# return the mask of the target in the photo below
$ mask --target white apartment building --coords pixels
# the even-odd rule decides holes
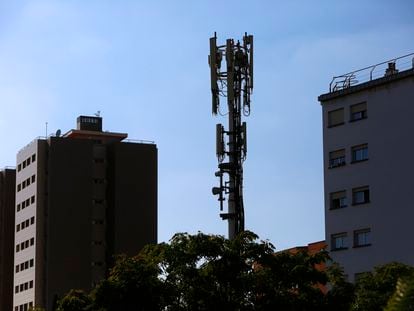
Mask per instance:
[[[36,247],[35,242],[37,239],[36,235],[37,203],[39,199],[37,189],[38,169],[37,162],[38,154],[37,144],[30,144],[19,152],[17,156],[16,181],[16,203],[15,226],[15,251],[14,264],[15,268],[14,275],[14,298],[13,303],[15,310],[26,310],[34,305],[35,298],[34,283],[36,279],[36,261],[41,259],[36,257]]]
[[[331,257],[343,267],[349,281],[354,281],[359,274],[372,270],[375,266],[394,261],[414,265],[414,252],[412,245],[414,210],[414,204],[412,199],[414,164],[414,141],[412,137],[414,130],[414,53],[409,55],[336,77],[332,80],[329,92],[318,97],[322,105],[323,121],[324,186],[325,194],[325,224],[326,240]]]

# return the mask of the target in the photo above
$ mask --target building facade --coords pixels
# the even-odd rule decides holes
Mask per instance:
[[[44,139],[35,139],[17,154],[14,277],[14,311],[26,310],[31,306],[42,307],[52,311],[57,299],[73,288],[88,290],[105,277],[109,267],[113,264],[115,254],[136,255],[144,245],[157,242],[157,149],[154,143],[126,142],[127,133],[102,132],[102,118],[82,116],[78,118],[77,130],[71,130],[62,136],[58,135]]]
[[[414,114],[414,67],[398,69],[395,60],[367,68],[369,79],[362,83],[355,80],[356,75],[365,73],[358,71],[333,79],[330,92],[319,97],[322,106],[323,120],[323,137],[326,240],[332,259],[342,265],[349,280],[353,281],[362,273],[372,270],[375,266],[394,261],[414,265],[414,253],[411,246],[414,233],[412,222],[414,211],[411,197],[412,185],[414,143],[412,136],[414,125],[412,118]],[[379,70],[380,65],[388,66],[375,78],[372,73]],[[408,63],[414,65],[411,54]]]
[[[13,275],[14,267],[13,263],[14,253],[14,239],[15,195],[15,180],[16,174],[15,169],[7,168],[0,171],[0,311],[7,311],[12,310],[13,302]]]

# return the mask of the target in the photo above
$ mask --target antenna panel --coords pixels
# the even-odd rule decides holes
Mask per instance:
[[[219,103],[219,89],[217,83],[217,60],[218,62],[217,56],[217,52],[216,37],[212,37],[211,39],[210,37],[210,53],[209,57],[210,73],[211,81],[212,103],[212,112],[213,114],[217,114]]]
[[[228,103],[233,103],[234,97],[234,57],[233,44],[233,40],[231,39],[227,39],[226,44],[226,52],[227,72],[227,99]]]
[[[241,128],[243,143],[242,148],[244,152],[244,157],[246,157],[247,153],[247,124],[248,123],[244,122],[242,124],[242,130]]]
[[[222,125],[220,124],[216,124],[216,154],[219,159],[219,160],[223,158],[225,154],[224,135],[223,131],[224,129]]]

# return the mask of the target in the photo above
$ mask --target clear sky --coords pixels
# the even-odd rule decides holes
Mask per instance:
[[[208,63],[209,38],[216,30],[219,43],[228,38],[241,39],[245,31],[255,36],[255,87],[252,99],[252,112],[248,120],[248,155],[245,164],[245,194],[246,228],[255,232],[263,239],[268,239],[280,249],[324,239],[324,225],[322,141],[321,109],[316,96],[326,92],[332,76],[414,52],[414,2],[409,0],[381,1],[274,1],[158,0],[112,1],[99,0],[23,1],[0,0],[0,167],[15,165],[16,152],[36,137],[45,135],[45,122],[48,122],[49,134],[60,128],[63,132],[75,127],[76,116],[101,111],[105,130],[129,133],[130,138],[156,141],[159,153],[159,241],[166,241],[176,232],[198,232],[227,234],[227,223],[220,219],[218,201],[211,194],[211,187],[216,185],[215,124],[227,122],[225,118],[211,116],[211,99]]]

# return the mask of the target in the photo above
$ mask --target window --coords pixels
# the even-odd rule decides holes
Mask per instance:
[[[22,165],[20,163],[18,166],[18,172],[20,172],[22,168]]]
[[[35,196],[32,196],[31,199],[31,203],[32,205],[35,201]]]
[[[353,205],[355,205],[369,203],[370,199],[369,192],[369,187],[367,186],[363,187],[355,188],[351,191],[353,191]]]
[[[338,191],[340,192],[335,192],[330,194],[330,209],[336,209],[343,208],[347,206],[346,193],[346,191]]]
[[[32,175],[31,178],[31,182],[34,183],[35,181],[35,175]]]
[[[367,106],[366,102],[361,102],[363,103],[356,104],[351,106],[350,109],[350,122],[355,121],[368,118],[367,117]]]
[[[18,184],[17,187],[17,191],[20,192],[21,190],[21,184]]]
[[[347,249],[347,234],[345,233],[337,233],[339,234],[335,234],[331,235],[331,250],[338,250]]]
[[[371,232],[369,228],[365,228],[367,229],[363,229],[354,231],[354,247],[359,247],[370,246],[371,244],[370,234]]]
[[[353,164],[355,162],[363,161],[368,159],[368,146],[367,144],[364,144],[360,145],[352,147],[352,160]]]
[[[344,109],[342,108],[339,109],[331,111],[328,112],[328,127],[332,127],[344,124]]]
[[[332,168],[345,165],[345,149],[341,149],[339,150],[333,151],[329,153],[329,168]]]
[[[29,157],[26,161],[28,166],[29,164],[30,166],[31,161],[31,158]]]
[[[35,162],[36,160],[36,154],[33,154],[31,158],[32,162]]]

